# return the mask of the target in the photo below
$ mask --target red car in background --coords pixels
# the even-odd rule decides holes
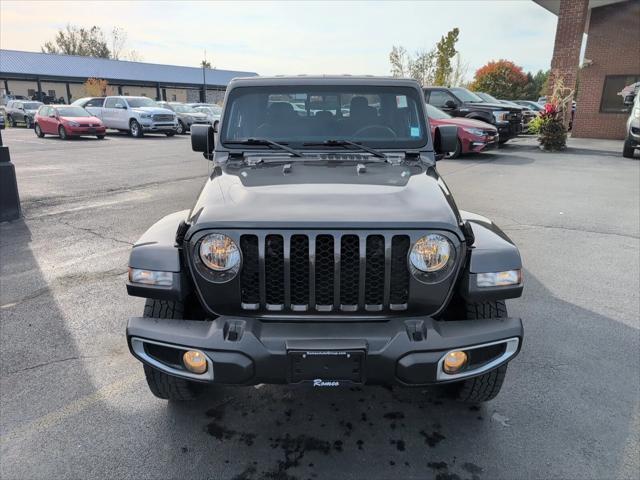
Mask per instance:
[[[499,135],[496,127],[483,121],[461,117],[453,117],[439,109],[429,104],[426,104],[426,111],[429,121],[432,135],[434,135],[435,127],[442,125],[454,125],[458,127],[458,146],[455,152],[451,152],[446,158],[457,158],[462,154],[471,153],[475,153],[494,148],[498,145]]]
[[[92,115],[83,108],[78,106],[60,105],[42,105],[34,117],[34,129],[37,136],[42,138],[46,134],[57,135],[62,139],[67,139],[71,137],[87,135],[95,136],[99,139],[104,139],[106,132],[106,128],[100,119]]]

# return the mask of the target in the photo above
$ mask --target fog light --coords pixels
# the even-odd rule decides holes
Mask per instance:
[[[459,372],[465,365],[467,361],[467,354],[463,351],[452,351],[447,354],[444,359],[443,365],[443,369],[445,373],[449,374],[453,374]]]
[[[183,362],[186,369],[193,373],[202,374],[206,372],[207,368],[207,362],[206,358],[204,354],[198,351],[186,351],[183,355]]]

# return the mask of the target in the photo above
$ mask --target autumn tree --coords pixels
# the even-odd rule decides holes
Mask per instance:
[[[435,71],[433,84],[444,86],[448,85],[452,71],[451,61],[457,52],[455,48],[459,34],[459,28],[454,28],[445,35],[441,37],[435,48]]]
[[[473,82],[471,86],[473,90],[480,91],[488,93],[497,98],[512,99],[521,98],[525,91],[528,81],[527,75],[523,72],[522,68],[507,60],[502,59],[495,61],[491,61],[476,71]]]
[[[435,59],[436,53],[434,49],[430,50],[418,50],[412,55],[408,53],[404,47],[400,46],[393,46],[389,56],[391,67],[391,72],[394,77],[407,77],[415,79],[422,85],[429,85],[433,84],[435,69]]]
[[[103,58],[110,58],[111,54],[104,34],[101,28],[97,26],[93,26],[89,28],[80,27],[69,24],[67,24],[66,28],[58,31],[54,40],[46,42],[41,49],[44,53],[64,54],[69,55],[87,56]]]
[[[107,94],[108,83],[105,79],[92,78],[88,78],[86,82],[83,84],[85,95],[89,97],[93,97],[106,96]]]
[[[205,59],[201,61],[199,66],[202,68],[211,69],[211,63]]]

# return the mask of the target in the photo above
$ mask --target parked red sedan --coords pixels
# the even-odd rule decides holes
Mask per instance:
[[[454,125],[458,127],[458,145],[455,152],[451,152],[447,158],[456,158],[465,153],[475,153],[494,148],[498,145],[499,135],[497,129],[492,125],[479,120],[472,119],[461,117],[453,117],[433,106],[426,103],[426,110],[433,136],[436,126],[443,125]]]
[[[36,114],[34,120],[34,129],[37,136],[42,138],[46,134],[59,135],[61,139],[65,139],[75,136],[90,135],[95,136],[99,139],[104,139],[106,132],[106,128],[100,119],[92,115],[83,108],[78,106],[58,105],[42,105]]]

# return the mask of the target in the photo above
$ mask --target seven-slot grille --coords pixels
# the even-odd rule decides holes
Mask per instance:
[[[240,275],[241,305],[244,310],[256,310],[302,312],[308,311],[323,312],[379,312],[385,310],[407,310],[409,295],[409,272],[407,262],[410,240],[409,235],[357,234],[309,234],[305,233],[285,235],[275,233],[263,235],[248,234],[240,236],[240,248],[244,259]]]
[[[171,122],[174,120],[174,116],[170,114],[157,114],[153,115],[153,121],[158,122]]]

